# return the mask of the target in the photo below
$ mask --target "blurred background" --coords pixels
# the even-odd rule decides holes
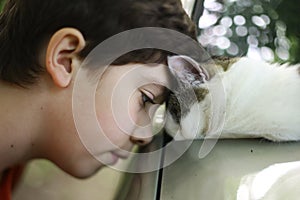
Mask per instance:
[[[295,0],[183,0],[184,6],[198,27],[198,40],[211,55],[244,56],[270,61],[296,63],[300,61],[300,45],[300,28],[299,24],[300,18],[300,6],[299,1]]]
[[[298,0],[181,0],[185,9],[198,27],[198,40],[211,55],[245,56],[268,61],[298,63],[300,59],[300,43],[300,4]],[[5,1],[6,0],[0,0],[0,10]]]

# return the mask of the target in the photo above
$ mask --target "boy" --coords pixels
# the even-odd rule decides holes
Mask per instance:
[[[162,96],[164,88],[153,85],[138,86],[138,79],[145,78],[152,73],[153,82],[167,82],[167,73],[165,67],[161,65],[166,63],[168,52],[152,49],[135,51],[124,55],[117,59],[101,78],[95,98],[96,113],[98,121],[105,135],[112,142],[98,141],[93,152],[97,151],[102,162],[95,159],[81,142],[76,129],[72,113],[72,94],[76,73],[84,59],[94,47],[106,39],[120,32],[134,28],[143,27],[162,27],[175,30],[195,39],[196,35],[194,26],[182,8],[179,0],[119,0],[112,3],[110,0],[53,0],[49,1],[33,0],[7,0],[0,18],[0,105],[0,196],[1,200],[11,199],[11,186],[21,172],[23,164],[33,158],[44,158],[50,160],[66,172],[76,177],[83,178],[91,176],[104,165],[114,164],[118,158],[127,158],[122,150],[130,151],[134,144],[144,145],[150,142],[152,135],[151,130],[140,135],[138,125],[149,123],[149,105],[158,103],[157,99]],[[129,124],[132,119],[136,125],[128,127],[123,131],[114,120],[112,111],[109,105],[114,87],[123,75],[138,67],[141,77],[134,77],[129,81],[130,85],[124,89],[131,92],[129,100],[119,97],[120,105],[125,105],[124,110],[130,111],[130,118],[124,119],[124,124]],[[146,63],[158,63],[150,68]],[[136,87],[133,93],[132,87]]]

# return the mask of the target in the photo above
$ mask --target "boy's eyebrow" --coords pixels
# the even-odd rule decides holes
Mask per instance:
[[[169,91],[166,87],[158,84],[152,83],[154,84],[150,84],[154,86],[152,87],[155,93],[155,100],[154,98],[155,103],[162,104],[166,101],[168,95],[168,91]]]

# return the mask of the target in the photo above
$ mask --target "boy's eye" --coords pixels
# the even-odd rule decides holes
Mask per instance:
[[[149,103],[154,104],[156,103],[152,100],[154,99],[152,99],[143,92],[141,92],[142,96],[142,100],[144,107],[146,103]]]

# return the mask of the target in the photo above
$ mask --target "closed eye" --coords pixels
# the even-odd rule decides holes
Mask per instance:
[[[143,92],[141,92],[142,100],[144,107],[146,104],[147,103],[155,104],[156,103],[152,100],[154,99],[152,99],[147,95]]]

